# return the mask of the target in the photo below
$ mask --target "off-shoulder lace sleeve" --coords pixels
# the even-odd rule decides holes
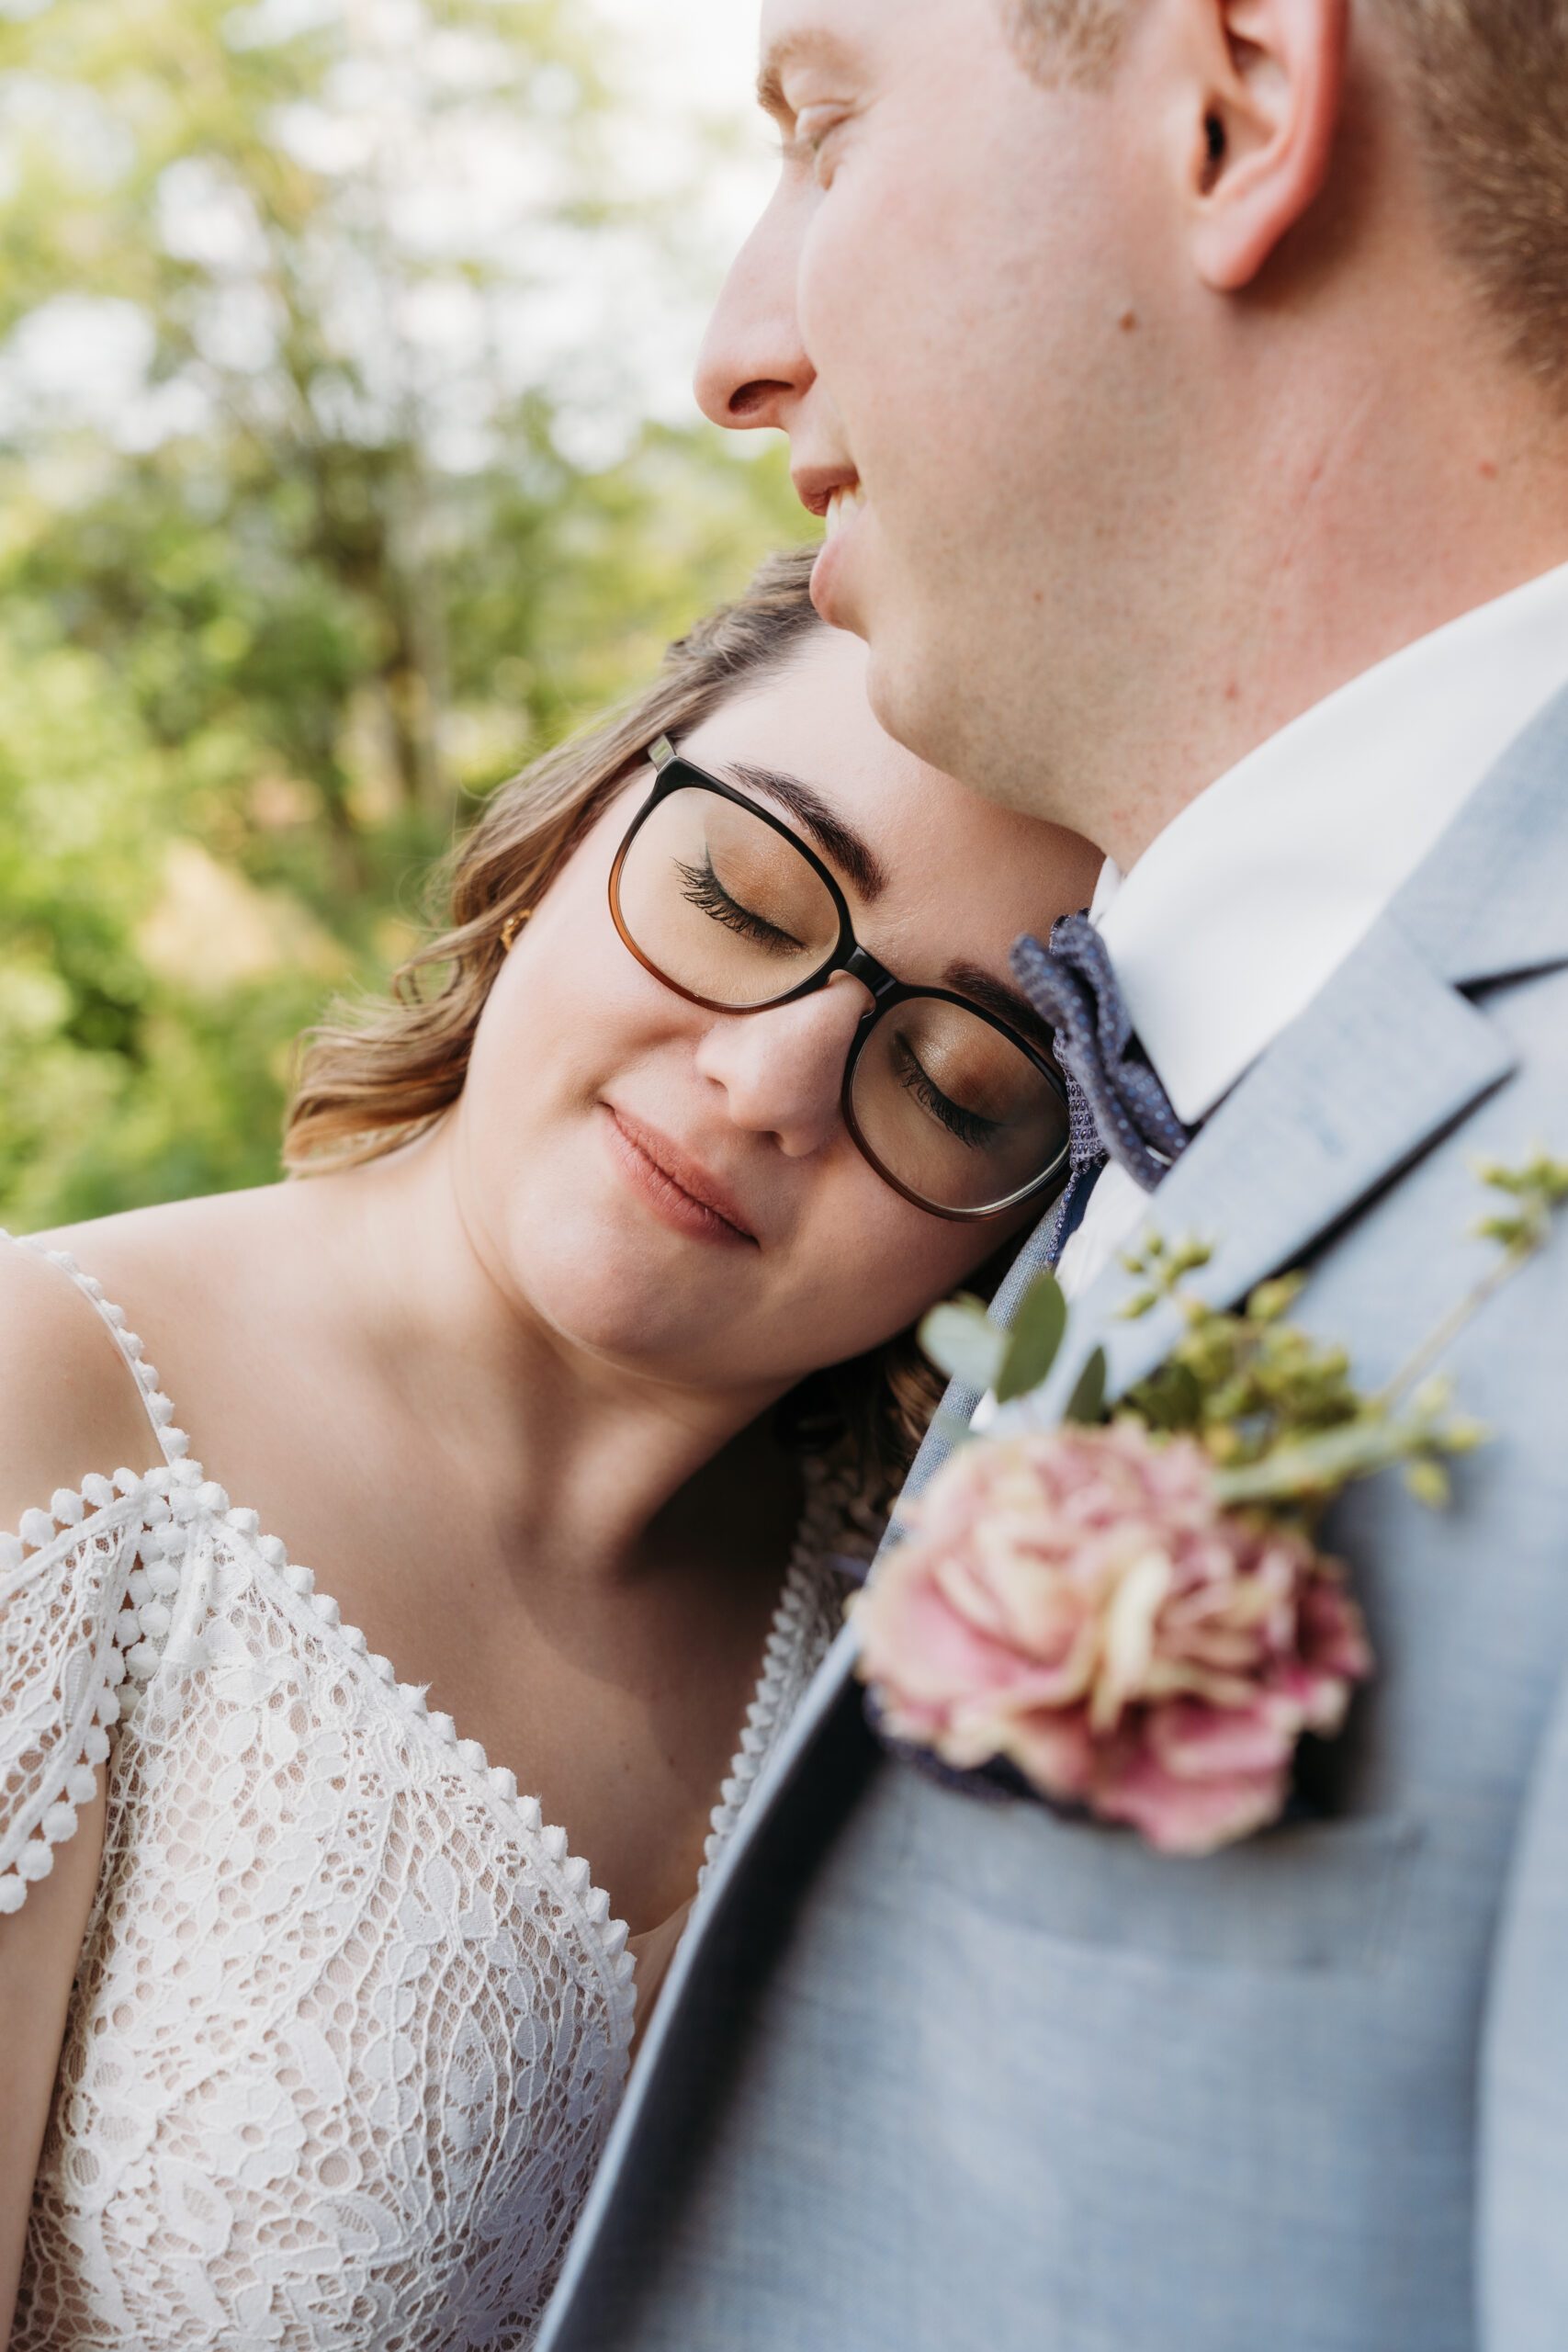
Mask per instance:
[[[85,1478],[78,1490],[57,1489],[47,1507],[27,1512],[16,1535],[0,1533],[0,1915],[20,1910],[29,1884],[50,1875],[55,1849],[73,1834],[79,1808],[92,1800],[121,1707],[120,1688],[130,1671],[132,1692],[152,1670],[167,1627],[179,1577],[164,1555],[157,1530],[170,1519],[169,1486],[181,1476],[188,1442],[127,1317],[66,1252],[0,1231],[0,1239],[62,1273],[104,1324],[138,1391],[164,1466],[141,1476],[128,1469]]]
[[[17,1535],[0,1535],[0,1914],[20,1910],[29,1884],[49,1875],[55,1851],[75,1830],[78,1809],[92,1800],[120,1707],[118,1690],[127,1670],[127,1651],[142,1631],[129,1591],[154,1483],[122,1470],[113,1478],[89,1476],[78,1491],[58,1490],[46,1508],[28,1512]]]

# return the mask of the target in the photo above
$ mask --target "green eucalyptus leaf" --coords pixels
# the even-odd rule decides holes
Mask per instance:
[[[919,1326],[919,1340],[923,1350],[942,1373],[982,1394],[994,1385],[1008,1343],[1008,1334],[990,1321],[982,1301],[965,1294],[931,1308]]]
[[[1062,1416],[1066,1422],[1091,1425],[1099,1421],[1103,1412],[1107,1374],[1107,1360],[1103,1348],[1097,1346],[1085,1363]]]
[[[994,1385],[998,1403],[1005,1403],[1039,1386],[1044,1381],[1057,1355],[1067,1320],[1066,1300],[1054,1274],[1045,1270],[1036,1276],[1025,1292],[1010,1327]]]

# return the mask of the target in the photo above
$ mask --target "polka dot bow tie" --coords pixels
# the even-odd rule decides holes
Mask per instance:
[[[1063,1236],[1071,1229],[1077,1198],[1109,1159],[1123,1169],[1145,1191],[1153,1192],[1191,1137],[1133,1035],[1132,1022],[1103,942],[1085,915],[1063,916],[1053,927],[1049,948],[1027,934],[1015,944],[1010,959],[1014,975],[1032,1005],[1055,1032],[1055,1050],[1066,1078],[1069,1117],[1069,1178],[1058,1205],[1055,1229]]]

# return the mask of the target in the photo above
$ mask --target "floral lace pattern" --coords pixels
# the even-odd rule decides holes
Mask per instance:
[[[192,1463],[135,1337],[69,1260],[55,1258],[115,1329],[162,1439],[163,1467],[58,1494],[0,1546],[6,1644],[0,1690],[0,1910],[18,1907],[107,1770],[105,1856],[83,1951],[34,2197],[12,2352],[77,2351],[441,2352],[527,2345],[619,2099],[636,2007],[626,1928],[537,1804],[340,1621],[334,1604]],[[840,1621],[842,1588],[825,1554],[852,1514],[841,1481],[816,1476],[738,1754],[713,1814],[710,1864]]]

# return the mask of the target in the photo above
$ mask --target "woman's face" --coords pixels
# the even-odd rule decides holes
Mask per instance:
[[[812,1370],[855,1356],[908,1325],[1038,1214],[1038,1201],[972,1224],[945,1220],[904,1200],[873,1170],[846,1130],[840,1105],[845,1058],[869,992],[845,974],[795,1002],[741,1015],[691,1004],[643,967],[620,941],[607,904],[610,869],[627,826],[655,779],[651,766],[605,812],[546,892],[502,969],[479,1023],[453,1137],[464,1216],[494,1275],[569,1345],[671,1385],[726,1392],[757,1408]],[[1099,859],[1077,838],[980,799],[918,761],[880,730],[867,706],[863,644],[824,628],[786,666],[738,695],[679,741],[682,754],[803,830],[743,769],[782,771],[801,780],[866,847],[886,878],[873,902],[830,856],[858,940],[904,982],[942,984],[949,966],[964,962],[1007,986],[1010,944],[1089,900]]]

